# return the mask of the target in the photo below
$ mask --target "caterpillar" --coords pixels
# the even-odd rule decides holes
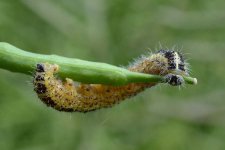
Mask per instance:
[[[149,88],[156,85],[156,83],[131,83],[127,85],[119,86],[114,86],[99,84],[82,84],[76,85],[71,79],[67,78],[63,81],[55,77],[55,73],[56,74],[60,68],[57,64],[41,63],[36,64],[36,70],[34,76],[33,82],[34,86],[34,90],[37,94],[40,99],[48,106],[52,107],[58,111],[73,112],[88,112],[96,110],[101,108],[105,108],[110,107],[130,97],[134,96],[147,88]],[[188,69],[183,57],[181,54],[172,50],[159,50],[159,51],[147,57],[144,57],[132,65],[130,65],[127,69],[131,71],[164,76],[166,81],[171,85],[176,86],[182,85],[184,81],[181,75],[188,75]]]

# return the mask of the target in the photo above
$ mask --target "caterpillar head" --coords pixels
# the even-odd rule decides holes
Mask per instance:
[[[182,75],[189,76],[187,65],[182,54],[178,52],[171,50],[159,50],[157,53],[162,55],[166,60],[166,75],[164,76],[165,82],[173,86],[179,86],[186,82],[184,80],[182,76]]]
[[[189,76],[187,65],[187,63],[186,63],[182,54],[173,50],[159,50],[157,53],[163,56],[166,60],[166,72],[167,72],[166,74],[172,73],[173,74],[180,75],[184,75]]]
[[[165,82],[173,86],[179,86],[185,83],[185,82],[182,76],[173,74],[168,74],[164,76],[164,78]]]
[[[156,74],[163,76],[164,76],[165,82],[166,82],[173,86],[179,86],[183,84],[184,82],[184,80],[182,76],[189,76],[187,65],[182,54],[173,50],[160,50],[155,53],[149,56],[146,60],[147,63],[143,63],[145,64],[144,68],[148,68],[147,72],[145,69],[145,73]],[[152,68],[146,67],[149,63],[151,67]]]

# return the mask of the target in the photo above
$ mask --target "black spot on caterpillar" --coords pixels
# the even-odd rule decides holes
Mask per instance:
[[[98,84],[83,84],[75,85],[71,79],[66,78],[66,81],[64,82],[53,75],[59,71],[59,66],[55,64],[40,63],[36,65],[36,70],[33,82],[35,91],[40,99],[48,106],[52,107],[57,110],[61,111],[72,112],[87,112],[102,108],[110,107],[130,97],[134,96],[145,89],[156,85],[156,83],[131,83],[127,85],[121,86],[114,86]],[[159,51],[147,57],[144,57],[129,67],[128,66],[128,70],[141,73],[161,75],[165,77],[166,82],[174,86],[180,85],[184,83],[184,81],[181,75],[188,75],[188,70],[184,61],[183,57],[180,53],[170,50],[159,50]]]
[[[184,80],[182,76],[173,74],[167,74],[169,75],[165,75],[165,77],[164,77],[167,83],[168,83],[173,86],[175,86],[182,85],[184,82]]]

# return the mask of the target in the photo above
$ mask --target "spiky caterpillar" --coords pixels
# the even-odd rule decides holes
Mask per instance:
[[[50,106],[57,110],[61,111],[72,112],[87,112],[102,108],[110,107],[117,103],[137,94],[145,89],[156,85],[156,83],[132,83],[127,85],[121,86],[114,86],[98,84],[83,84],[75,85],[71,79],[66,78],[66,81],[64,82],[53,75],[59,71],[59,66],[55,64],[41,63],[36,65],[37,66],[33,82],[34,84],[34,89],[41,100],[48,106]],[[153,74],[165,76],[166,81],[170,84],[175,86],[183,84],[184,80],[180,75],[188,75],[188,71],[182,55],[177,52],[169,50],[161,50],[156,53],[144,58],[143,58],[128,68],[131,71],[144,73],[149,74]]]

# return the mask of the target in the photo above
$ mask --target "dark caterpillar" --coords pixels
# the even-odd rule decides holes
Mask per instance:
[[[48,106],[52,107],[57,110],[61,111],[72,112],[87,112],[102,108],[110,107],[117,103],[135,95],[145,89],[156,85],[156,83],[132,83],[127,85],[121,86],[113,86],[98,84],[85,84],[75,85],[71,79],[66,78],[66,81],[64,82],[53,75],[59,71],[59,66],[55,64],[40,63],[36,65],[36,70],[33,82],[35,91],[40,99]],[[137,62],[129,67],[128,70],[132,71],[137,72],[160,75],[165,76],[165,80],[170,84],[174,86],[180,85],[184,83],[184,81],[181,75],[188,75],[187,67],[186,67],[183,56],[175,51],[167,50],[160,50],[160,51],[142,59]]]

